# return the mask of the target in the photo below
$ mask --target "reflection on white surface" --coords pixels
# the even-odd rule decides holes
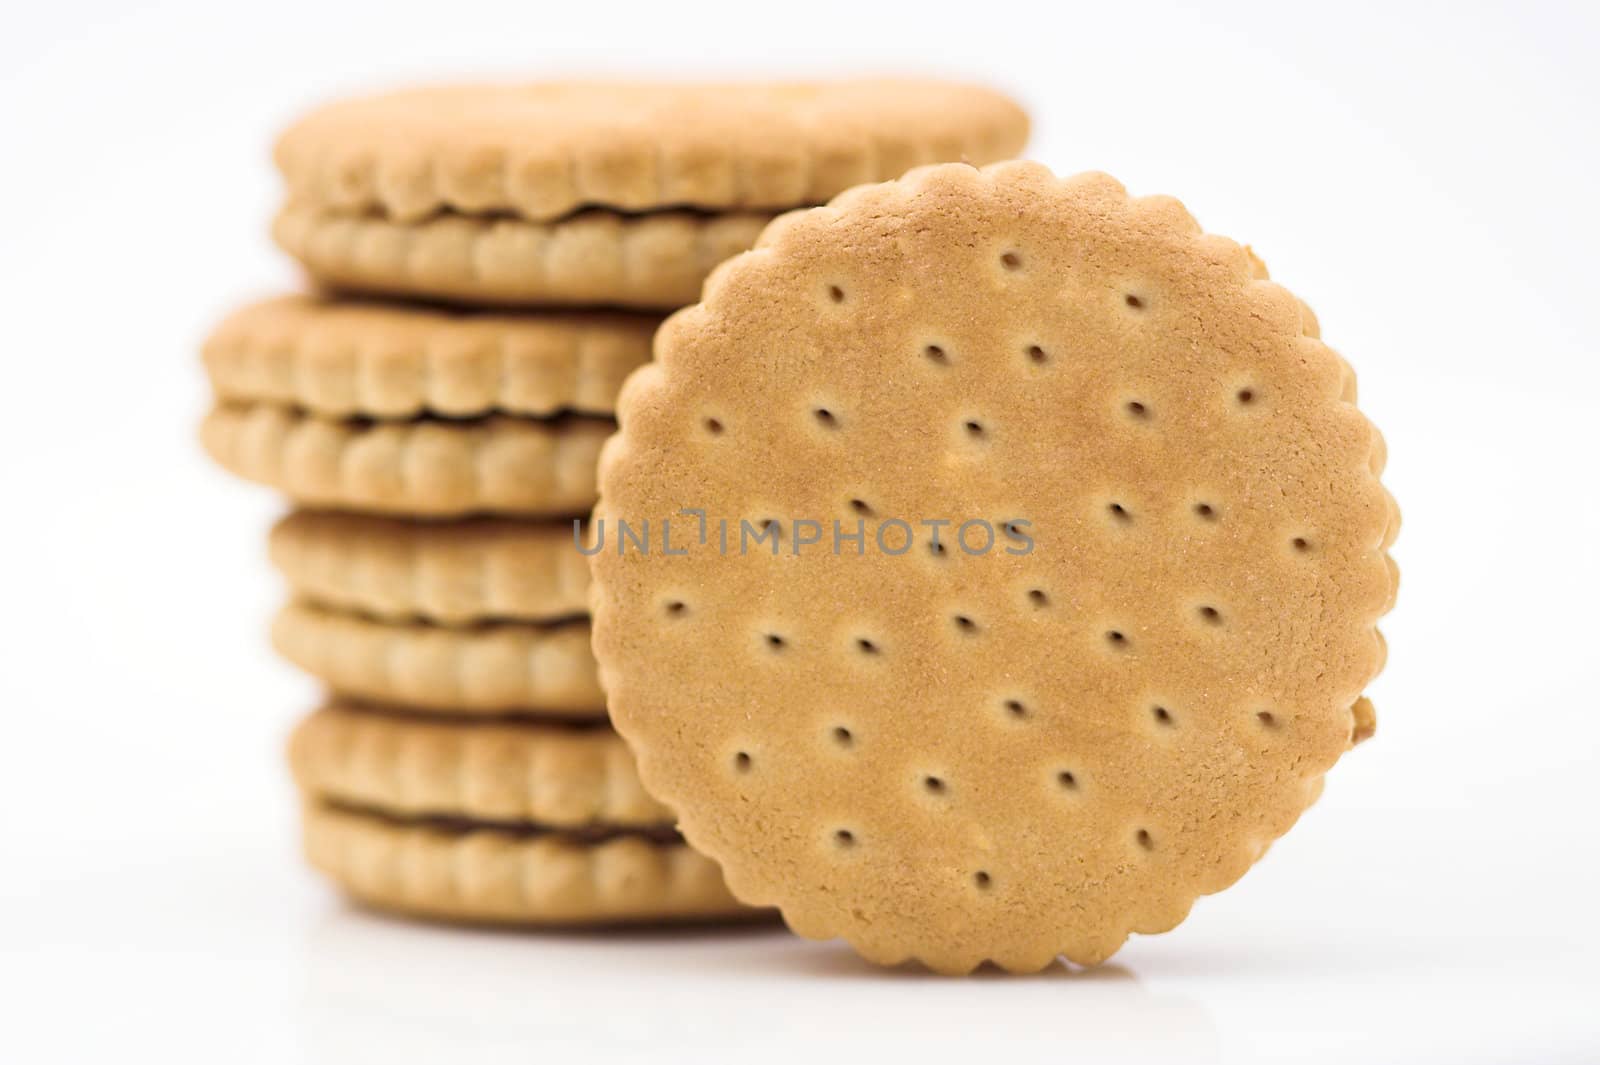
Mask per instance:
[[[1571,835],[1485,821],[1460,833],[1415,811],[1394,814],[1344,804],[1337,788],[1233,890],[1202,901],[1173,934],[1133,940],[1109,965],[1085,972],[1060,967],[1030,978],[985,971],[965,980],[868,966],[841,944],[799,941],[780,927],[593,933],[482,932],[388,919],[349,907],[297,863],[287,795],[263,797],[263,813],[178,802],[160,829],[110,821],[73,836],[36,820],[7,822],[8,847],[32,858],[32,879],[0,878],[0,975],[4,975],[0,1061],[102,1061],[132,1046],[163,1062],[229,1056],[281,1063],[530,1061],[555,1048],[584,1060],[807,1062],[833,1054],[970,1062],[977,1055],[1040,1053],[1098,1062],[1580,1062],[1596,1060],[1593,877]],[[270,826],[270,831],[240,834],[240,823]]]
[[[625,1060],[637,1055],[668,1059],[744,1051],[767,1060],[866,1033],[914,1035],[918,1045],[952,1048],[1015,1038],[1015,1025],[1024,1023],[1030,1040],[1067,1046],[1100,1062],[1168,1060],[1180,1050],[1184,1061],[1219,1061],[1217,1032],[1205,1007],[1186,995],[1148,991],[1127,967],[1115,964],[1084,972],[1060,967],[1030,980],[986,971],[974,981],[956,982],[912,969],[882,972],[862,962],[839,944],[802,943],[777,927],[669,932],[513,935],[434,929],[392,922],[352,910],[335,910],[317,922],[306,945],[309,975],[299,1023],[308,1061],[345,1063],[382,1044],[394,1063],[493,1060],[535,1047],[568,1046]]]

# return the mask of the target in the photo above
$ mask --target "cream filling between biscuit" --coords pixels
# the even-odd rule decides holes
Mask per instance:
[[[531,218],[515,209],[506,207],[480,210],[465,210],[444,206],[420,215],[393,212],[381,204],[373,204],[357,210],[333,206],[308,200],[290,200],[286,209],[311,211],[324,218],[382,222],[397,226],[414,227],[445,220],[459,219],[487,224],[510,222],[539,227],[553,227],[580,220],[586,216],[612,216],[625,221],[642,220],[660,216],[688,217],[710,221],[734,215],[770,215],[782,212],[786,208],[731,208],[723,210],[703,208],[687,204],[665,204],[632,210],[585,202],[563,214],[548,218]],[[794,207],[816,206],[809,202]]]
[[[348,800],[319,796],[309,801],[326,812],[364,818],[390,827],[423,830],[443,835],[460,837],[482,832],[518,840],[549,838],[579,846],[594,846],[620,839],[638,839],[655,846],[683,845],[683,838],[672,825],[626,826],[609,825],[559,826],[530,821],[505,820],[442,812],[402,813]]]

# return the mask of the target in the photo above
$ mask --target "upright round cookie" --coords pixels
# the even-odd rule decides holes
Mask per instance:
[[[745,902],[776,905],[800,934],[846,938],[867,958],[963,972],[987,960],[1014,971],[1039,970],[1059,955],[1087,964],[1108,958],[1131,932],[1161,932],[1241,875],[1314,799],[1331,764],[1373,726],[1364,691],[1385,658],[1375,622],[1393,603],[1396,510],[1380,482],[1382,439],[1355,407],[1353,378],[1295,297],[1269,280],[1245,248],[1202,231],[1174,199],[1133,199],[1103,174],[1061,180],[1035,164],[929,167],[774,222],[755,249],[712,274],[702,300],[662,326],[653,363],[629,379],[600,469],[603,550],[592,558],[594,643],[614,723],[638,754],[642,778]],[[650,522],[651,550],[617,534]]]
[[[606,305],[669,309],[694,300],[709,269],[752,244],[773,210],[821,202],[851,185],[893,177],[914,165],[943,160],[993,161],[1016,155],[1027,137],[1027,118],[1013,102],[987,89],[926,80],[807,83],[696,84],[576,82],[422,88],[333,103],[310,114],[281,136],[275,155],[289,189],[289,201],[274,225],[275,238],[320,282],[335,288],[498,305]]]

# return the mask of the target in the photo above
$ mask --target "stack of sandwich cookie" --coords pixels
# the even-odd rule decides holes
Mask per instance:
[[[205,440],[220,462],[303,503],[274,527],[269,549],[293,596],[272,627],[276,648],[335,692],[333,703],[304,721],[291,742],[291,760],[302,791],[305,847],[309,860],[358,900],[391,911],[458,922],[571,924],[727,918],[754,914],[729,896],[714,865],[682,844],[668,810],[642,796],[626,748],[609,728],[588,642],[586,563],[575,547],[572,521],[593,496],[592,452],[565,474],[537,454],[510,454],[500,480],[457,441],[488,412],[510,433],[533,431],[560,440],[576,423],[603,439],[620,379],[648,357],[653,319],[616,314],[464,315],[423,308],[292,297],[245,308],[220,326],[204,353],[221,404],[204,425]],[[312,442],[342,431],[352,443],[330,454],[243,427],[297,418]],[[387,450],[378,443],[384,432],[412,433],[414,442]]]
[[[698,86],[573,84],[416,90],[332,105],[308,116],[281,138],[276,157],[290,191],[273,233],[316,283],[316,294],[280,297],[239,310],[218,327],[203,353],[218,403],[202,426],[204,445],[225,469],[279,491],[297,506],[271,533],[271,556],[293,593],[272,629],[277,650],[328,687],[332,702],[303,723],[291,744],[310,861],[362,902],[439,919],[506,923],[602,923],[751,915],[726,892],[715,866],[682,843],[670,812],[640,791],[629,754],[611,729],[589,642],[587,567],[573,525],[596,501],[595,467],[624,377],[648,360],[659,313],[697,298],[703,277],[721,260],[750,246],[771,215],[929,160],[1009,158],[1022,146],[1028,123],[1012,102],[983,90],[932,82],[845,82],[813,85]]]

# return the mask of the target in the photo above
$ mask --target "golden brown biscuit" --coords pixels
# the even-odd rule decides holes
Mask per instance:
[[[714,865],[689,849],[671,826],[672,814],[642,791],[628,750],[604,723],[585,728],[505,719],[483,720],[414,715],[334,703],[306,717],[291,736],[288,757],[303,799],[305,849],[310,862],[352,896],[379,909],[437,919],[476,923],[549,925],[679,921],[762,916],[734,902]]]
[[[469,822],[416,822],[309,800],[303,806],[304,849],[309,862],[356,900],[379,909],[424,918],[471,924],[585,926],[760,918],[762,914],[739,904],[729,893],[716,866],[667,831],[578,836],[473,825]]]
[[[673,824],[672,812],[649,796],[639,782],[631,753],[611,728],[392,714],[335,702],[302,719],[290,739],[289,760],[301,792],[352,807],[382,810],[397,816],[470,818],[488,822],[540,824],[551,828],[654,827]]]
[[[585,557],[576,549],[573,522],[481,518],[446,522],[406,520],[331,512],[297,511],[280,520],[270,536],[270,557],[298,596],[330,607],[392,621],[426,620],[452,625],[491,620],[547,621],[586,614],[589,574]]]
[[[610,306],[643,309],[672,309],[695,299],[707,274],[719,262],[750,247],[771,216],[767,214],[702,215],[682,211],[629,216],[594,210],[547,223],[508,217],[448,214],[413,222],[399,222],[380,216],[348,214],[302,203],[291,203],[274,219],[273,238],[320,284],[343,291],[503,307]]]
[[[571,412],[610,416],[623,378],[650,357],[651,338],[660,319],[652,316],[569,312],[528,315],[449,312],[433,308],[330,299],[297,295],[265,300],[235,311],[216,328],[203,347],[203,359],[216,395],[224,403],[273,403],[331,417],[408,418],[431,414],[461,419],[498,413],[545,417]]]
[[[686,205],[709,211],[782,208],[824,201],[852,185],[895,177],[912,166],[939,161],[991,162],[1018,154],[1027,136],[1028,120],[1016,103],[988,89],[925,79],[860,79],[805,83],[567,82],[426,87],[337,102],[311,112],[282,135],[274,155],[294,198],[353,214],[380,212],[399,221],[415,221],[445,212],[513,214],[531,221],[553,220],[588,205],[634,212]]]
[[[597,682],[586,620],[578,619],[555,624],[495,623],[466,627],[388,623],[303,603],[292,603],[279,613],[272,627],[273,644],[280,654],[339,694],[354,699],[422,710],[466,714],[507,714],[599,720],[605,718],[605,701]]]
[[[1339,756],[1373,727],[1362,693],[1385,659],[1375,622],[1393,604],[1396,509],[1380,483],[1382,439],[1355,407],[1353,381],[1293,295],[1267,280],[1249,252],[1201,229],[1171,198],[1133,199],[1103,174],[1061,180],[1034,164],[930,167],[775,221],[754,251],[718,268],[699,303],[662,326],[653,363],[629,379],[599,472],[607,548],[593,557],[595,646],[615,725],[635,749],[646,786],[679,813],[686,838],[720,863],[741,900],[779,906],[793,929],[812,938],[843,936],[867,958],[962,973],[987,960],[1014,971],[1038,970],[1057,956],[1098,963],[1133,933],[1173,928],[1198,896],[1225,888],[1298,818]],[[775,523],[777,549],[738,550],[739,522]],[[651,523],[652,551],[617,550],[617,522]],[[735,547],[719,548],[718,520],[735,523]],[[666,520],[681,556],[660,550]]]
[[[578,416],[544,422],[498,415],[470,421],[417,420],[387,423],[323,418],[275,404],[224,404],[215,407],[202,423],[201,440],[213,459],[234,475],[272,487],[303,506],[439,518],[491,512],[527,516],[555,516],[582,513],[594,500],[594,467],[599,448],[613,428],[609,421]]]

